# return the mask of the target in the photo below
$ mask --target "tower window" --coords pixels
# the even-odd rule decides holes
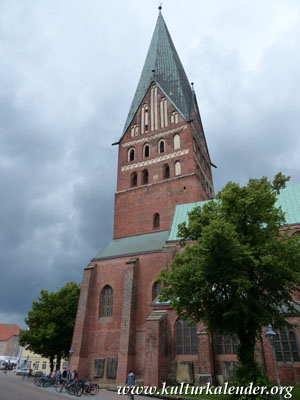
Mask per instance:
[[[165,152],[165,144],[164,140],[160,140],[158,144],[158,150],[160,154]]]
[[[130,148],[128,151],[128,162],[134,161],[135,159],[135,150],[134,148]]]
[[[175,176],[180,175],[181,173],[181,163],[180,161],[176,161],[174,167],[175,165]]]
[[[131,137],[137,136],[138,134],[138,125],[136,124],[132,126],[131,129]]]
[[[153,217],[153,228],[159,228],[160,226],[160,215],[157,213],[155,213]]]
[[[168,164],[167,163],[163,165],[163,179],[167,179],[170,178],[170,169]]]
[[[142,171],[142,185],[147,184],[148,184],[148,170],[146,169]]]
[[[171,123],[178,123],[179,121],[178,114],[177,112],[173,112],[171,115]]]
[[[149,144],[145,144],[144,147],[144,158],[146,158],[150,156],[150,148]]]
[[[174,149],[179,149],[180,147],[180,136],[179,134],[175,134],[174,137]]]
[[[186,355],[197,354],[197,344],[196,325],[187,320],[180,320],[176,322],[175,328],[176,344],[176,355]]]
[[[141,134],[147,133],[148,131],[149,118],[148,111],[148,105],[146,104],[144,104],[141,109]]]
[[[134,187],[137,186],[137,174],[136,172],[132,172],[130,176],[130,187]]]
[[[100,313],[100,317],[107,317],[112,316],[113,312],[113,292],[112,288],[108,285],[104,287],[101,294]]]
[[[168,125],[168,102],[166,98],[162,98],[160,102],[160,110],[161,128],[167,127]]]

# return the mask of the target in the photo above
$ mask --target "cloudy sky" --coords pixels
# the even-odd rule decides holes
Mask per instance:
[[[116,187],[117,147],[110,145],[120,138],[156,22],[158,1],[154,0],[42,0],[0,0],[0,186],[1,196],[0,219],[0,322],[24,324],[24,317],[41,290],[57,290],[68,281],[81,281],[83,270],[90,260],[112,237],[114,191]],[[279,171],[292,176],[291,182],[299,182],[300,116],[299,98],[300,84],[300,0],[165,0],[163,6],[164,17],[190,81],[194,83],[212,162],[219,167],[214,172],[215,191],[220,190],[229,179],[244,184],[251,177],[272,176]]]

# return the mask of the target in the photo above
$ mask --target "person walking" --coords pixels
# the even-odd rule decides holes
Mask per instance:
[[[128,391],[128,395],[130,399],[130,400],[134,400],[133,389],[135,385],[135,376],[132,370],[131,369],[128,375],[126,380],[126,384],[129,389]]]

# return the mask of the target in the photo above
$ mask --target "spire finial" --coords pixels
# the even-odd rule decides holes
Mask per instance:
[[[159,1],[159,7],[158,8],[160,12],[162,10],[162,6],[163,2],[161,1]]]

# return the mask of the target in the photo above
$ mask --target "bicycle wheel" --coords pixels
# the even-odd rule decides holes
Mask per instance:
[[[77,385],[75,388],[75,393],[76,397],[81,397],[84,392],[84,385]]]
[[[90,389],[90,394],[93,395],[97,395],[99,392],[100,388],[98,384],[91,384]]]

